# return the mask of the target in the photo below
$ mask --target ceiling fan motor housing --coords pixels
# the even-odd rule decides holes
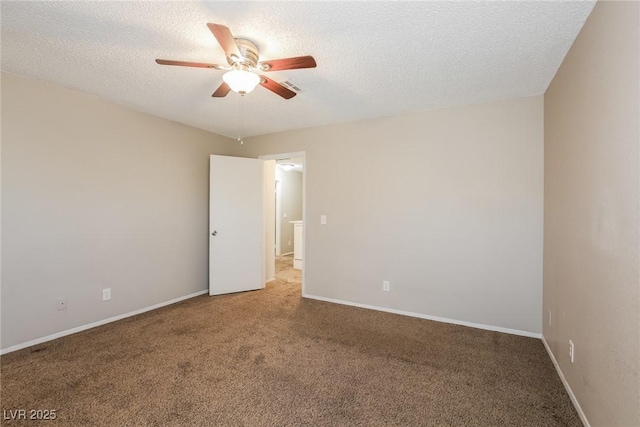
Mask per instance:
[[[236,38],[235,41],[238,49],[241,55],[241,58],[235,58],[234,55],[227,57],[228,64],[232,66],[236,64],[241,65],[252,68],[256,68],[258,63],[259,55],[259,50],[256,44],[248,39]]]

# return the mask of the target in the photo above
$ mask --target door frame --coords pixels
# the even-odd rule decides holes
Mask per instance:
[[[301,286],[301,294],[304,298],[306,294],[305,280],[306,274],[306,264],[307,260],[306,256],[307,242],[306,232],[307,220],[306,193],[306,179],[307,175],[306,158],[306,151],[298,151],[296,152],[290,152],[262,155],[257,158],[264,160],[275,160],[283,158],[287,158],[302,157],[303,174],[302,191],[302,206],[303,234],[302,238],[303,240],[303,245],[302,258],[303,260]],[[275,251],[273,251],[273,256],[272,261],[266,258],[265,259],[265,264],[262,271],[266,271],[266,262],[273,262],[275,266]],[[270,228],[275,235],[275,227],[270,227]]]

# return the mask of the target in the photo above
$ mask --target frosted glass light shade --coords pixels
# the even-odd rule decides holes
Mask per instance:
[[[244,94],[253,91],[255,87],[259,84],[260,80],[259,76],[251,72],[242,70],[234,70],[228,72],[223,75],[224,82],[228,84],[231,89],[232,90],[237,93]]]

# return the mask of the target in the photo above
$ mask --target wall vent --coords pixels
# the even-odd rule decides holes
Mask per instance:
[[[301,92],[302,90],[290,81],[286,80],[286,81],[281,82],[282,85],[292,90],[297,92]]]

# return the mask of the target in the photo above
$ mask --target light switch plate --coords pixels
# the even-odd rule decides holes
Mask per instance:
[[[320,218],[320,224],[322,225],[326,225],[327,223],[327,216],[325,215],[321,215]]]

